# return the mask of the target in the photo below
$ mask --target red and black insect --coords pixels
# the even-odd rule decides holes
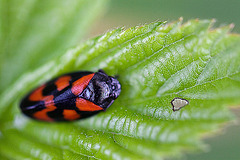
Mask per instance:
[[[20,107],[23,113],[28,116],[34,119],[45,121],[71,121],[84,118],[89,117],[107,109],[114,101],[119,95],[121,91],[121,86],[119,82],[116,78],[109,76],[101,70],[97,72],[78,72],[66,74],[56,78],[46,83],[34,90],[25,97],[21,102]]]

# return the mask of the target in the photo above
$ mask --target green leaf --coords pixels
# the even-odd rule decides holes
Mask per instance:
[[[13,82],[21,75],[25,72],[36,68],[56,56],[64,53],[66,49],[79,43],[79,42],[87,32],[90,25],[101,13],[105,5],[107,0],[72,0],[68,1],[64,0],[53,0],[49,1],[33,0],[0,0],[0,42],[1,46],[0,55],[0,87],[2,91]]]
[[[185,151],[203,149],[203,145],[199,138],[219,129],[219,127],[234,118],[226,106],[240,105],[240,62],[240,35],[228,33],[233,25],[212,29],[212,20],[191,20],[184,24],[180,20],[172,23],[157,22],[142,26],[133,27],[125,30],[117,29],[90,40],[70,50],[65,54],[53,60],[34,71],[27,73],[20,78],[1,95],[0,125],[1,132],[0,155],[9,158],[17,156],[21,158],[38,158],[42,156],[54,159],[74,159],[74,157],[86,159],[159,159],[180,155]],[[87,70],[96,71],[101,68],[111,75],[118,75],[122,88],[121,95],[107,111],[90,118],[71,123],[47,123],[30,120],[21,114],[18,105],[20,100],[28,91],[42,83],[60,74],[77,70]],[[170,101],[176,97],[180,97],[189,100],[189,105],[173,113]]]

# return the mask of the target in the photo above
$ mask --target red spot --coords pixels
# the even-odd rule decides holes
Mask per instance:
[[[33,114],[33,118],[34,117],[37,119],[47,121],[54,121],[54,119],[50,118],[47,114],[48,112],[53,111],[57,108],[54,103],[54,99],[53,101],[54,96],[52,95],[48,95],[50,96],[45,96],[44,99],[45,104],[46,108]]]
[[[43,97],[42,92],[45,87],[45,85],[43,85],[41,86],[34,91],[29,97],[29,100],[32,101],[42,101],[44,99],[44,95]]]
[[[71,91],[72,91],[73,94],[77,96],[78,95],[82,93],[82,92],[86,87],[89,83],[89,82],[92,78],[94,76],[94,72],[93,74],[90,74],[79,79],[74,82],[73,82]]]
[[[71,76],[62,76],[64,77],[60,77],[60,78],[56,80],[55,85],[57,86],[57,90],[60,91],[67,87],[68,85],[69,87],[69,81],[71,80]]]
[[[77,98],[76,100],[76,104],[77,108],[81,111],[100,111],[104,109],[99,106],[89,101],[82,98]]]
[[[46,108],[33,114],[33,117],[40,120],[49,121],[54,121],[54,119],[50,118],[47,114],[48,112],[53,111],[57,108],[54,106],[51,107],[53,108]]]
[[[71,121],[71,120],[75,120],[80,118],[80,116],[75,110],[71,110],[65,109],[64,111],[63,109],[63,113],[64,119]]]
[[[54,99],[53,101],[54,96],[52,95],[48,95],[50,96],[45,96],[44,98],[45,106],[48,107],[54,106]]]
[[[54,103],[54,99],[53,101],[54,96],[53,95],[43,96],[42,92],[45,87],[45,85],[42,85],[42,86],[38,88],[29,96],[29,100],[32,101],[44,101],[45,105],[46,108],[33,114],[33,118],[34,117],[37,119],[47,121],[55,121],[47,115],[48,112],[53,111],[57,108]]]

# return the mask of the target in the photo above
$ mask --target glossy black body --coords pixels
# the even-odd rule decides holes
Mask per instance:
[[[116,78],[109,76],[101,70],[97,72],[76,72],[63,75],[56,78],[46,83],[45,82],[45,87],[41,92],[42,96],[54,96],[53,100],[51,100],[54,104],[55,109],[47,112],[47,116],[54,121],[69,121],[64,117],[63,110],[74,110],[80,117],[76,119],[80,119],[92,116],[101,111],[102,110],[90,111],[83,111],[78,108],[76,102],[76,98],[81,98],[88,101],[93,103],[98,106],[99,106],[105,111],[114,101],[120,94],[121,90],[121,86],[119,82]],[[23,113],[29,117],[34,119],[43,120],[38,118],[34,115],[36,112],[49,110],[48,106],[46,106],[46,100],[33,101],[29,98],[38,88],[29,93],[21,102],[20,107]],[[94,74],[88,84],[83,90],[82,92],[77,95],[73,94],[72,90],[72,86],[74,82],[80,79],[85,76],[89,75]],[[69,76],[72,78],[68,81],[69,85],[60,91],[58,91],[55,82],[60,78],[65,76]],[[49,121],[45,118],[43,121]]]

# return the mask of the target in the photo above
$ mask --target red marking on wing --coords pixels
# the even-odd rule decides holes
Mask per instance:
[[[63,113],[64,119],[68,120],[72,121],[70,120],[75,120],[80,118],[80,115],[74,110],[70,110],[67,109],[63,110]]]
[[[99,111],[104,110],[104,109],[97,105],[89,101],[82,98],[77,98],[76,101],[76,107],[81,111]]]
[[[50,118],[47,114],[48,112],[53,111],[57,108],[55,106],[51,106],[51,108],[46,108],[33,114],[33,117],[40,120],[49,121],[54,121],[54,119]]]
[[[89,82],[92,78],[94,76],[94,72],[93,74],[90,74],[79,79],[74,82],[73,82],[71,91],[72,91],[73,94],[77,96],[78,95],[84,90],[89,83]]]
[[[45,96],[44,99],[45,105],[46,107],[50,107],[55,105],[54,102],[53,98],[55,97],[52,95],[48,95],[50,96]]]
[[[53,101],[54,96],[52,95],[48,95],[50,96],[45,96],[44,99],[45,104],[46,108],[33,114],[33,118],[34,117],[37,119],[47,121],[54,121],[54,119],[50,118],[47,114],[48,112],[53,111],[57,108],[54,103],[54,99]]]
[[[32,101],[44,101],[46,109],[45,107],[43,110],[35,112],[33,115],[33,117],[40,120],[49,121],[54,121],[54,119],[50,118],[47,114],[48,112],[53,111],[57,108],[54,103],[54,99],[53,101],[54,96],[53,95],[43,96],[42,92],[43,90],[43,89],[47,86],[43,85],[42,86],[38,88],[29,96],[29,100]]]
[[[29,100],[32,101],[40,101],[44,100],[44,95],[43,97],[42,92],[45,87],[45,85],[43,85],[41,86],[34,91],[29,97]]]
[[[57,90],[60,91],[67,87],[68,85],[69,87],[69,81],[71,80],[71,76],[65,76],[58,78],[55,82],[56,87],[57,85]]]

